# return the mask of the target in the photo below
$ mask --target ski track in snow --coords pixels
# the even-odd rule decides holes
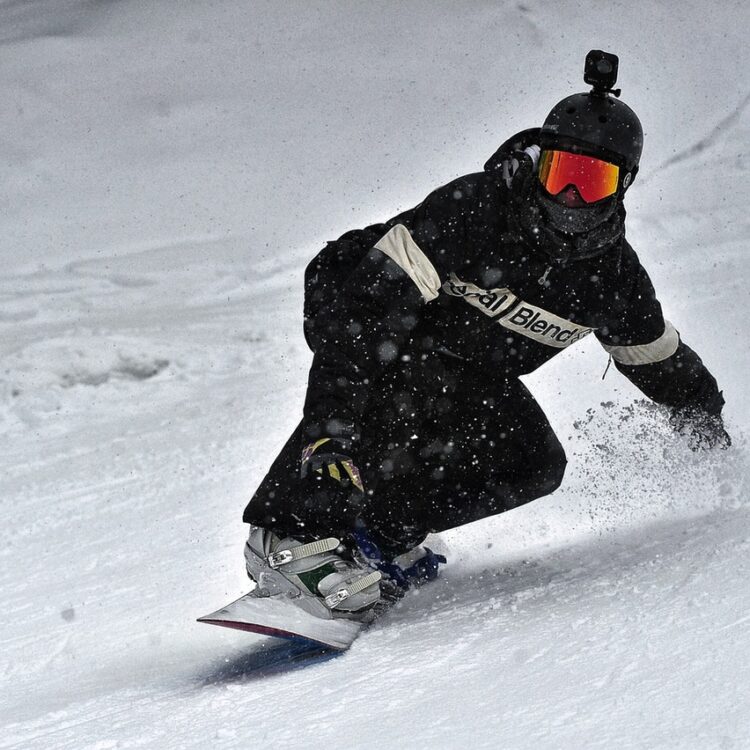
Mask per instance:
[[[731,112],[712,128],[710,132],[699,140],[663,163],[657,170],[659,172],[699,155],[704,151],[716,145],[717,141],[727,133],[731,131],[732,126],[739,122],[742,116],[750,104],[750,93],[747,93]]]
[[[680,8],[686,22],[646,3],[602,9],[598,20],[574,3],[480,3],[468,9],[426,2],[346,11],[327,4],[189,4],[176,13],[167,3],[13,2],[0,2],[0,55],[11,116],[5,138],[8,179],[5,273],[0,280],[0,579],[3,603],[0,661],[0,749],[244,748],[250,745],[373,748],[741,748],[750,747],[750,531],[746,327],[747,285],[748,99],[728,76],[716,77],[716,45],[735,71],[747,69],[748,49],[738,33],[749,19],[744,5],[731,3],[708,19],[699,4]],[[643,173],[629,198],[629,236],[650,272],[667,314],[720,380],[735,446],[728,452],[693,455],[656,409],[613,370],[601,381],[607,356],[588,339],[527,379],[569,452],[564,487],[546,499],[433,539],[451,558],[443,579],[407,597],[343,654],[309,653],[298,646],[194,623],[196,617],[244,593],[242,507],[300,416],[309,357],[301,332],[302,268],[323,239],[403,209],[439,183],[482,162],[504,137],[532,122],[580,81],[566,70],[592,45],[620,52],[623,94],[648,124]],[[623,26],[637,32],[632,50],[622,50]],[[691,30],[700,23],[704,43],[696,51]]]

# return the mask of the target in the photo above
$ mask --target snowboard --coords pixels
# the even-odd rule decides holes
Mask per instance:
[[[385,597],[363,616],[367,619],[361,621],[339,616],[322,605],[321,601],[314,597],[301,597],[291,598],[285,594],[261,595],[257,588],[216,611],[198,618],[200,622],[296,642],[302,646],[327,650],[346,651],[363,631],[374,621],[392,607],[397,598]],[[443,541],[432,537],[430,545],[441,551],[437,554],[425,546],[416,560],[407,561],[402,572],[413,576],[410,580],[415,587],[420,587],[436,578],[438,565],[446,563],[447,547]],[[429,568],[419,563],[426,559],[430,561]]]
[[[343,651],[349,648],[365,627],[365,623],[332,616],[325,618],[311,612],[286,596],[260,596],[252,591],[216,611],[198,618],[199,622],[295,641],[315,647]]]

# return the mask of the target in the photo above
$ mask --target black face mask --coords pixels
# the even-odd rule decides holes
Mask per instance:
[[[557,202],[546,194],[543,190],[539,188],[538,200],[543,218],[553,229],[566,235],[578,235],[590,232],[611,218],[617,207],[617,200],[616,195],[609,199],[600,201],[594,204],[571,208]]]
[[[561,205],[545,195],[534,170],[532,159],[523,160],[510,185],[512,209],[509,213],[509,225],[517,232],[520,241],[556,261],[580,260],[595,257],[617,248],[624,233],[625,208],[616,197],[594,204],[572,208]]]

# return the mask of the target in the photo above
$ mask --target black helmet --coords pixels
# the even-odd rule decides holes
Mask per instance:
[[[570,95],[555,105],[545,120],[541,130],[541,148],[580,151],[619,165],[624,169],[622,188],[627,188],[637,173],[643,146],[643,131],[640,121],[632,109],[618,99],[621,91],[611,88],[616,81],[618,57],[598,50],[593,50],[587,55],[584,80],[595,87],[589,92]]]

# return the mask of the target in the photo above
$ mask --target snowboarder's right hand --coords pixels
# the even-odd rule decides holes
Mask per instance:
[[[305,447],[302,453],[300,472],[302,478],[307,478],[320,483],[335,480],[344,488],[352,487],[360,492],[365,492],[359,471],[349,454],[351,447],[350,441],[340,438],[332,438],[324,437]]]
[[[678,433],[687,437],[689,447],[694,451],[711,449],[717,447],[728,449],[732,443],[731,438],[724,427],[722,416],[691,408],[674,409],[670,418],[671,425]]]

